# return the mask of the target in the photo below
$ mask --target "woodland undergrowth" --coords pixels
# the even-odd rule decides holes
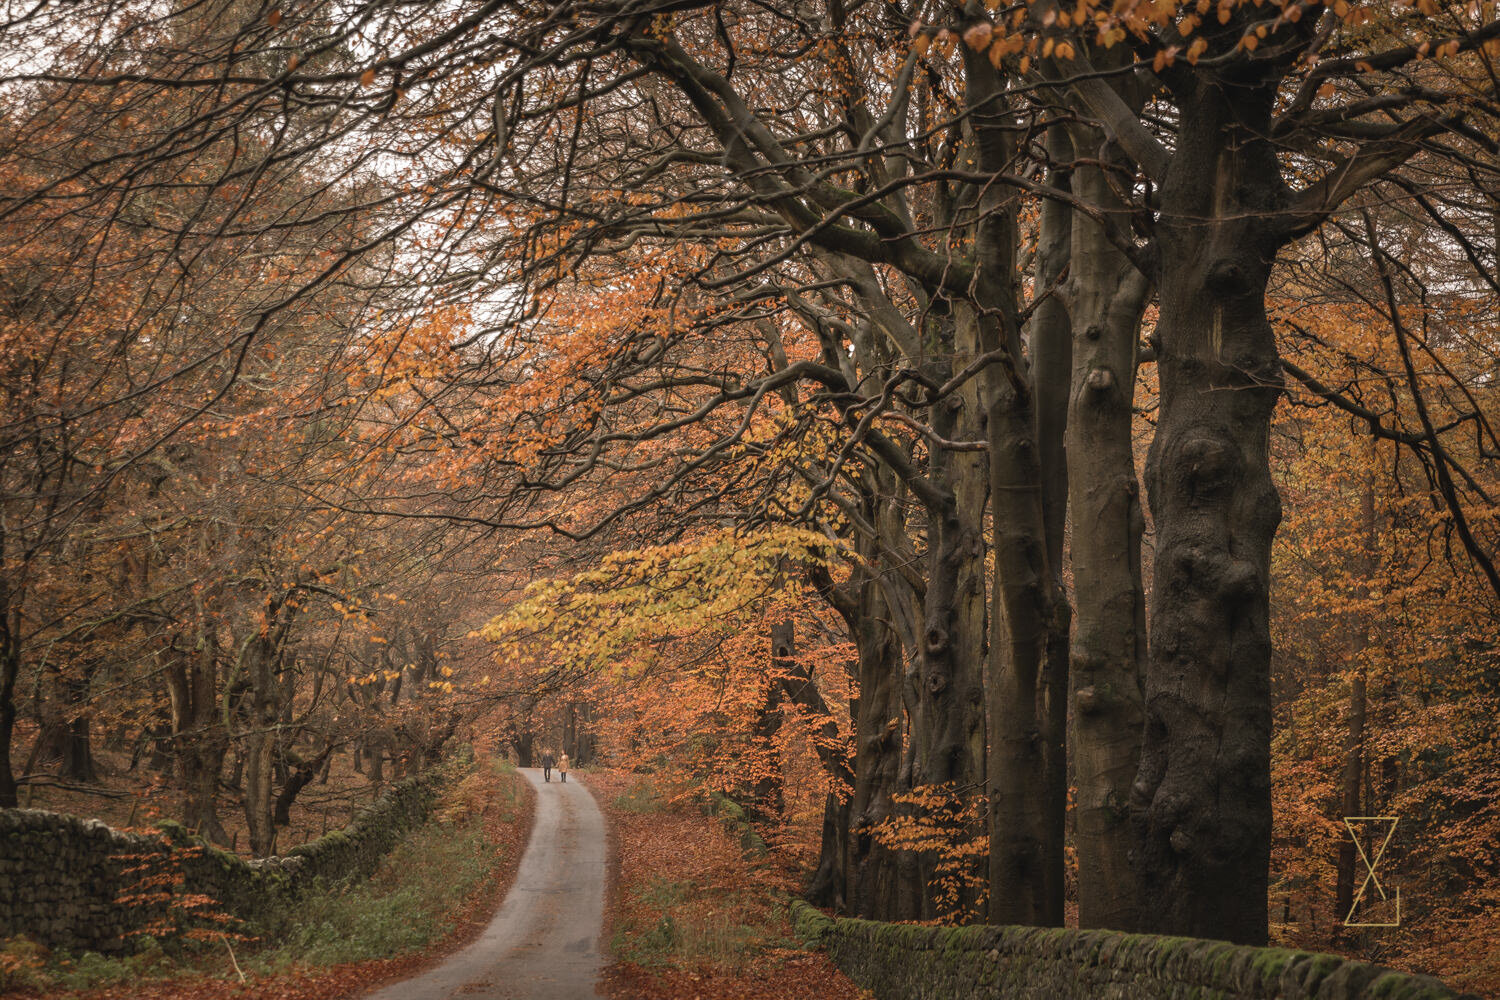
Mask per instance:
[[[811,997],[852,1000],[862,995],[825,957],[804,951],[793,936],[784,903],[787,893],[796,891],[804,874],[785,852],[773,851],[763,857],[746,857],[718,819],[704,814],[686,787],[667,775],[601,770],[588,775],[588,784],[606,815],[612,832],[615,860],[605,936],[614,959],[604,978],[604,994],[619,1000],[774,1000]]]

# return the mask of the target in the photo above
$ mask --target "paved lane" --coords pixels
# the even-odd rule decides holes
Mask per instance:
[[[515,882],[494,918],[477,940],[424,975],[391,985],[369,996],[368,1000],[588,1000],[598,997],[594,987],[603,964],[599,946],[605,876],[605,823],[592,797],[574,774],[565,785],[554,773],[551,783],[544,783],[540,769],[520,770],[538,793],[534,827]]]

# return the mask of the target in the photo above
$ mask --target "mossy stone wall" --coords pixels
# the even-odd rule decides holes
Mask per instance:
[[[1263,1000],[1480,1000],[1453,992],[1437,980],[1333,956],[1273,948],[1254,948],[1201,939],[1011,926],[934,927],[831,918],[803,902],[792,903],[795,928],[806,943],[823,947],[840,969],[879,1000]]]
[[[182,873],[180,892],[206,895],[217,901],[219,910],[256,927],[273,917],[313,884],[369,875],[405,835],[425,821],[437,796],[437,777],[421,776],[396,783],[345,827],[289,851],[285,856],[249,861],[212,847],[174,822],[157,824],[162,836],[124,833],[97,821],[38,810],[0,809],[0,938],[26,936],[51,948],[116,953],[130,950],[130,935],[161,915],[162,907],[121,904],[118,898],[140,883],[142,867],[158,873]]]

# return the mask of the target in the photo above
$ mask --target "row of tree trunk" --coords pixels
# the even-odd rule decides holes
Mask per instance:
[[[1252,943],[1265,941],[1269,843],[1269,554],[1280,508],[1268,469],[1268,427],[1281,376],[1263,299],[1272,261],[1286,234],[1259,214],[1280,192],[1270,145],[1245,137],[1255,112],[1204,92],[1172,159],[1165,189],[1186,214],[1159,222],[1156,267],[1144,270],[1109,229],[1130,211],[1120,185],[1130,171],[1121,153],[1096,126],[1057,127],[1050,138],[1057,162],[1071,165],[1048,180],[1093,208],[1079,212],[1054,199],[1042,209],[1034,288],[1056,291],[1022,323],[1015,286],[1016,201],[986,194],[975,207],[973,302],[929,305],[921,330],[924,383],[942,386],[967,359],[991,359],[961,390],[936,397],[926,415],[933,445],[916,473],[872,434],[857,518],[863,567],[842,594],[825,587],[858,646],[851,798],[830,814],[817,894],[864,918],[933,917],[932,860],[883,848],[872,832],[900,810],[898,795],[918,789],[988,801],[988,920],[1057,926],[1063,919],[1065,817],[1070,764],[1076,791],[1079,914],[1082,925],[1178,932]],[[1150,346],[1160,378],[1161,407],[1145,473],[1156,533],[1152,617],[1148,627],[1141,549],[1144,520],[1134,446],[1134,406],[1142,317],[1153,289],[1161,310]],[[999,174],[1012,159],[1011,134],[976,110],[972,123],[980,164]],[[1071,507],[1072,602],[1062,586],[1064,537]],[[976,65],[969,76],[969,102],[985,108],[984,70]],[[861,371],[880,370],[879,350],[854,345]],[[890,514],[914,501],[924,513],[918,524]]]

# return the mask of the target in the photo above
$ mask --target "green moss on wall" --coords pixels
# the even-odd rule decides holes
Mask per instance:
[[[1430,977],[1409,975],[1339,957],[1272,948],[1252,948],[1192,938],[1007,926],[934,927],[831,918],[802,901],[791,903],[792,921],[798,937],[809,946],[822,948],[851,979],[879,1000],[947,1000],[959,997],[981,1000],[1353,1000],[1480,1000],[1453,992]]]

